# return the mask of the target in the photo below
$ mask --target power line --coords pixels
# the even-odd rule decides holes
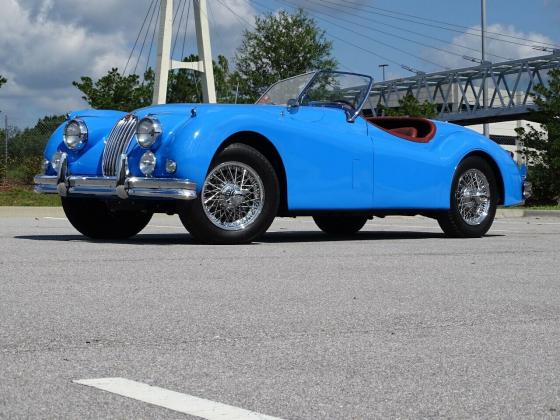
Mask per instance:
[[[431,24],[424,21],[413,20],[408,18],[390,15],[385,13],[369,11],[364,11],[364,13],[369,14],[377,16],[381,16],[412,23],[416,24],[440,29],[465,35],[475,36],[479,37],[483,36],[480,33],[472,32],[450,28],[447,28],[440,25]],[[486,38],[515,45],[527,47],[531,47],[538,43],[538,42],[523,38],[526,42],[530,42],[533,44],[527,44],[509,40],[486,36]],[[421,20],[424,18],[418,17],[413,18]],[[360,5],[363,7],[368,7],[368,5]],[[498,34],[506,37],[507,35]]]
[[[449,69],[449,68],[440,64],[420,56],[414,54],[390,44],[384,42],[376,39],[371,38],[364,34],[347,27],[340,25],[335,22],[326,19],[321,17],[315,16],[316,19],[321,20],[335,26],[347,31],[363,37],[371,41],[372,42],[380,44],[402,53],[406,55],[431,64],[435,66],[440,68]],[[274,0],[277,2],[284,3],[290,5],[290,7],[295,8],[294,4],[286,0]],[[254,2],[256,0],[250,0]]]
[[[389,62],[390,62],[400,67],[401,65],[400,63],[394,60],[384,56],[357,44],[355,44],[347,40],[340,37],[334,35],[325,31],[329,37],[336,39],[339,41],[352,46],[370,54]],[[253,0],[250,1],[255,4],[261,8],[271,13],[270,9],[265,7]]]
[[[460,44],[439,38],[420,32],[414,31],[410,29],[384,22],[377,20],[372,19],[358,14],[349,12],[347,8],[327,6],[322,3],[327,3],[335,5],[339,4],[326,0],[310,0],[318,3],[322,6],[338,12],[343,12],[348,15],[376,24],[385,26],[420,36],[424,38],[431,39],[445,44],[449,44],[455,46],[480,53],[479,49]],[[487,54],[504,60],[508,60],[508,58],[495,54]],[[437,48],[435,47],[430,47],[431,48]]]
[[[375,29],[368,26],[339,17],[334,16],[324,12],[312,9],[310,10],[332,18],[336,18],[340,21],[349,23],[354,25],[360,27],[367,29],[371,31],[377,32],[396,38],[404,40],[410,42],[432,49],[443,52],[447,54],[452,55],[463,58],[463,55],[446,49],[430,45],[423,42],[418,41],[379,29]],[[322,7],[328,7],[327,5]],[[364,34],[361,35],[365,36]]]
[[[141,58],[145,45],[148,36],[149,30],[151,28],[152,22],[157,8],[157,14],[158,18],[156,18],[155,26],[156,24],[157,26],[157,20],[159,17],[160,11],[160,7],[156,7],[152,12],[144,38],[142,44],[141,48],[139,52],[137,61],[132,74],[136,74],[137,68]]]
[[[186,22],[184,34],[182,44],[181,55],[181,59],[182,61],[185,57],[184,54],[186,41],[188,30],[189,25],[189,21],[191,6],[192,2],[193,1],[189,0],[189,6],[188,6]]]
[[[382,8],[376,7],[372,5],[354,4],[354,6],[365,8],[372,10],[377,10],[403,16],[409,17],[423,21],[427,21],[460,28],[471,30],[468,26],[456,24],[434,19],[419,16]],[[509,38],[521,40],[529,42],[536,42],[532,40],[527,38],[512,35],[508,35],[502,34],[498,32],[486,31],[486,33],[500,36]],[[544,45],[548,45],[552,46],[557,47],[557,44],[550,43],[544,42],[538,42],[538,44]],[[472,33],[472,35],[481,36],[480,34],[476,33]],[[423,22],[416,22],[421,24]],[[321,0],[327,2],[327,0]]]
[[[182,7],[179,21],[177,26],[177,30],[174,39],[171,55],[171,57],[173,57],[178,39],[179,38],[179,34],[181,27],[183,19],[186,4],[186,0],[180,0],[179,2],[180,6],[182,3]]]
[[[125,75],[129,64],[133,54],[144,28],[146,22],[152,8],[154,4],[157,0],[151,0],[148,10],[141,25],[140,31],[139,31],[136,39],[125,66],[122,74]]]
[[[156,24],[154,24],[149,50],[145,68],[144,75],[147,73],[149,66],[152,50],[155,38],[156,31],[158,26],[157,23],[157,21],[159,17],[159,12],[158,10],[158,15],[156,19]]]
[[[243,22],[254,29],[256,29],[256,27],[254,25],[238,14],[227,5],[220,0],[215,0],[223,6],[225,7],[233,14],[242,22]]]

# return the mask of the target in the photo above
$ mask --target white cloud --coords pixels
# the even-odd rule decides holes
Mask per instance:
[[[542,45],[548,43],[553,43],[553,40],[542,34],[535,32],[527,33],[516,30],[513,25],[493,24],[488,26],[487,30],[488,32],[486,46],[489,61],[496,62],[505,61],[509,59],[518,59],[547,54],[544,52],[531,48],[535,45]],[[473,57],[480,58],[475,51],[465,49],[460,47],[460,45],[480,50],[481,46],[481,36],[471,35],[470,34],[480,34],[480,26],[473,26],[464,33],[453,38],[452,43],[444,48],[458,54]],[[457,68],[466,67],[474,64],[461,58],[461,56],[457,56],[437,51],[427,50],[426,53],[430,59],[450,68]]]
[[[151,0],[101,0],[77,2],[73,0],[3,0],[0,16],[0,73],[8,78],[8,83],[0,89],[0,109],[20,126],[32,125],[39,118],[48,114],[63,114],[71,110],[88,107],[81,97],[81,93],[70,84],[85,74],[97,79],[113,67],[122,69],[127,59]],[[209,11],[213,38],[212,42],[214,55],[220,53],[231,57],[240,40],[242,30],[247,26],[242,19],[252,22],[255,13],[247,0],[224,0],[229,7],[243,18],[239,18],[218,3],[213,3]],[[188,42],[189,54],[195,47],[193,13],[191,9]],[[175,0],[175,6],[179,5],[184,0]]]

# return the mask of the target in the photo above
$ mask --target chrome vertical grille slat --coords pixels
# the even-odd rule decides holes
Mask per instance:
[[[132,115],[126,115],[123,119],[119,120],[112,130],[106,142],[102,162],[103,176],[116,176],[116,168],[120,155],[125,152],[134,135],[137,123],[137,118]]]

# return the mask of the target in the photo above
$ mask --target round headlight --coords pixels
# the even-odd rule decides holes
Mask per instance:
[[[67,123],[64,132],[64,137],[63,135],[64,142],[69,149],[76,151],[80,150],[84,147],[87,142],[88,136],[88,130],[86,124],[82,120],[78,119],[74,119]]]
[[[152,146],[157,140],[160,136],[162,132],[161,125],[157,119],[149,117],[147,117],[138,122],[136,133],[137,141],[140,146],[144,148],[148,148]]]
[[[139,167],[141,171],[144,175],[151,175],[154,171],[156,164],[156,157],[152,152],[148,151],[149,152],[144,153],[141,158],[140,160]]]

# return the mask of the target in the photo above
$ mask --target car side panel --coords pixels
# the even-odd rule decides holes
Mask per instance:
[[[495,162],[503,178],[505,197],[505,205],[513,205],[521,203],[521,180],[518,168],[506,152],[499,146],[482,136],[470,130],[447,123],[437,123],[438,132],[433,140],[428,143],[417,143],[401,139],[375,127],[370,130],[374,143],[375,156],[374,161],[374,207],[382,209],[448,209],[450,205],[451,184],[457,167],[462,160],[471,153],[484,153]]]
[[[255,132],[267,138],[276,148],[282,158],[287,178],[288,209],[292,210],[355,209],[372,208],[373,170],[373,146],[367,135],[366,121],[360,120],[353,124],[346,121],[345,115],[341,110],[335,109],[302,107],[293,114],[287,111],[285,107],[259,106],[255,112],[232,112],[225,119],[223,112],[212,116],[213,110],[209,110],[186,125],[182,133],[177,133],[174,147],[182,150],[177,152],[180,168],[185,168],[186,173],[179,173],[195,181],[201,188],[215,152],[226,139],[239,132]],[[184,141],[183,136],[192,136],[191,141]]]

